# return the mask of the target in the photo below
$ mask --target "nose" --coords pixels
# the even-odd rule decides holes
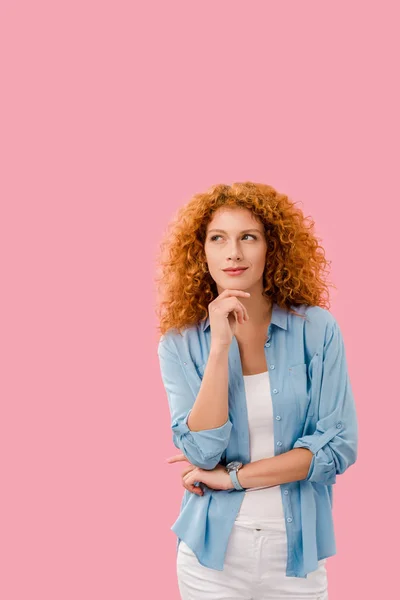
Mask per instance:
[[[236,261],[242,260],[242,254],[239,249],[239,248],[236,243],[233,243],[230,250],[228,258],[231,260]]]

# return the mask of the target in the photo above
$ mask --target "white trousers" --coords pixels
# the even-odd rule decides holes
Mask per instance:
[[[199,563],[193,551],[181,539],[177,555],[177,572],[179,588],[182,600],[278,600],[291,598],[298,600],[328,600],[328,587],[326,565],[326,559],[320,560],[318,569],[308,574],[306,578],[286,577],[287,547],[286,529],[284,519],[272,518],[257,530],[253,524],[235,523],[229,539],[223,571],[208,568]]]

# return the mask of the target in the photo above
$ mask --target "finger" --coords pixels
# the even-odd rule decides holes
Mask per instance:
[[[236,309],[235,311],[237,318],[237,322],[240,324],[244,323],[243,322],[242,313],[240,309]]]
[[[189,467],[188,468],[183,470],[181,474],[182,478],[184,477],[190,472],[197,467],[193,466],[191,466]]]
[[[197,482],[195,470],[192,470],[189,474],[184,477],[183,480],[184,487],[193,493],[197,493],[197,494],[201,495],[203,494],[203,490],[197,486],[194,485],[195,482]]]
[[[243,304],[235,297],[226,302],[226,308],[227,314],[233,312],[238,323],[241,324],[245,321],[245,312],[246,310]]]
[[[203,491],[200,487],[192,485],[193,484],[187,484],[184,482],[183,481],[183,486],[190,492],[199,495],[203,495],[204,492]]]
[[[245,320],[245,310],[243,304],[239,301],[240,306],[241,310],[241,323],[243,324]]]
[[[249,297],[251,294],[249,292],[242,290],[229,289],[225,289],[217,298],[233,296],[237,296],[238,295],[244,297]]]
[[[241,303],[242,304],[245,316],[245,317],[248,321],[249,317],[249,314],[247,309],[246,306]]]
[[[243,313],[243,321],[247,320],[249,319],[249,315],[246,307],[239,301],[238,301],[242,309]]]
[[[225,306],[223,311],[226,316],[228,319],[232,316],[235,320],[237,324],[242,322],[241,313],[242,315],[242,310],[240,304],[236,299],[231,299],[234,301],[229,303],[226,307]]]
[[[186,484],[183,483],[184,487],[190,492],[198,495],[202,495],[204,494],[203,490],[199,487],[194,485],[190,486]]]
[[[179,455],[175,455],[166,459],[166,462],[171,463],[182,461],[186,461],[190,462],[184,454],[177,454]]]
[[[235,310],[239,324],[243,324],[244,320],[244,306],[238,300],[237,306]]]

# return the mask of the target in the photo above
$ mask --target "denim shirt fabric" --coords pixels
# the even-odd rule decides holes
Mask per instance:
[[[318,561],[335,554],[336,550],[332,510],[332,486],[338,476],[357,460],[358,428],[355,404],[350,383],[342,334],[337,322],[329,310],[316,306],[291,307],[307,319],[294,315],[274,303],[266,342],[264,348],[272,394],[274,426],[275,456],[299,447],[309,448],[313,455],[308,474],[304,480],[280,484],[288,544],[286,576],[304,578],[318,567]],[[200,388],[210,349],[211,337],[210,322],[208,318],[180,332],[173,328],[160,338],[158,347],[161,375],[169,403],[173,443],[194,466],[212,470],[218,463],[225,464],[237,459],[245,464],[250,462],[250,446],[246,398],[238,341],[233,337],[228,356],[228,420],[220,427],[195,432],[188,429],[187,420]],[[200,496],[185,489],[178,518],[171,528],[178,537],[176,549],[182,539],[193,551],[202,565],[222,571],[229,537],[245,493],[236,489],[214,490],[202,484],[204,495]]]

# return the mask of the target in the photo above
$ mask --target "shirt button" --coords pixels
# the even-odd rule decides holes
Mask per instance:
[[[270,369],[273,370],[275,369],[275,365],[270,365]]]
[[[288,490],[284,490],[284,495],[288,495],[289,491],[288,493]]]
[[[277,446],[282,446],[282,442],[280,441],[278,441],[277,444]]]
[[[267,342],[266,345],[266,347],[270,347],[271,343],[270,345],[270,342]]]
[[[187,365],[187,362],[184,361],[184,364]]]
[[[342,427],[342,423],[340,422],[338,422],[336,426],[337,428],[341,428]]]
[[[273,389],[273,393],[275,394],[279,392],[278,391],[277,389]]]
[[[288,517],[287,520],[287,522],[290,522],[288,523],[292,522],[293,519],[290,517]]]
[[[281,420],[281,416],[279,415],[277,415],[276,418],[276,420],[279,420],[277,421]]]

